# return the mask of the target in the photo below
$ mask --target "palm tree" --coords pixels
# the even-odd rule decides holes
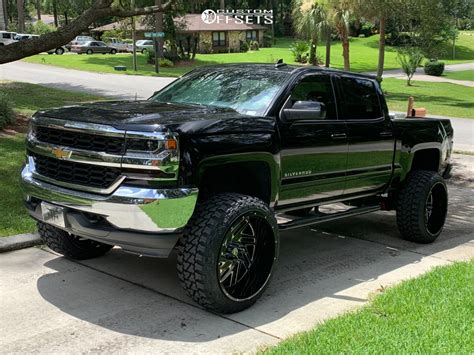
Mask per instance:
[[[293,22],[296,32],[306,39],[310,39],[311,43],[310,48],[310,55],[309,62],[314,65],[318,65],[317,54],[317,47],[320,33],[326,21],[327,17],[326,9],[323,2],[318,2],[314,0],[294,0],[293,5],[292,18],[293,16]]]
[[[344,63],[344,70],[350,70],[349,42],[349,31],[348,27],[349,23],[349,18],[351,11],[353,7],[353,3],[349,0],[331,0],[330,9],[329,15],[331,19],[335,29],[342,43]]]
[[[379,23],[379,32],[380,36],[379,43],[379,51],[378,60],[377,77],[382,79],[384,68],[385,48],[386,26],[386,22],[388,17],[393,15],[402,8],[402,4],[400,0],[357,0],[356,7],[361,16],[371,20],[378,21]]]

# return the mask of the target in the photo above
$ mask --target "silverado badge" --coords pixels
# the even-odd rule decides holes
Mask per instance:
[[[65,150],[58,148],[53,148],[51,151],[52,153],[56,158],[64,160],[69,159],[72,153],[72,151]]]

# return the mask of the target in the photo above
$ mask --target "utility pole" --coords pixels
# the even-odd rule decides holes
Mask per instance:
[[[136,71],[137,71],[137,65],[136,46],[136,32],[135,17],[133,16],[131,17],[132,25],[132,38],[133,44],[132,42],[133,54],[133,70]],[[131,4],[132,8],[135,8],[135,0],[131,0]]]
[[[157,12],[155,15],[155,32],[163,32],[163,12]],[[157,38],[155,38],[155,41],[157,41],[158,52],[155,52],[155,56],[157,56],[160,58],[164,57],[163,56],[163,40],[165,40],[161,37]],[[161,6],[162,1],[160,0],[155,0],[155,5],[157,6]]]

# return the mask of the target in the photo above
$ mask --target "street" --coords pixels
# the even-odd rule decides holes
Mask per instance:
[[[366,303],[369,298],[386,287],[421,274],[436,266],[474,257],[472,210],[474,200],[472,196],[474,156],[455,155],[455,175],[449,182],[450,204],[449,216],[443,233],[434,244],[422,245],[400,240],[393,212],[381,212],[282,233],[280,261],[272,282],[260,301],[250,309],[234,315],[217,315],[202,310],[187,297],[178,282],[175,269],[175,256],[168,259],[141,258],[115,249],[104,257],[83,262],[70,261],[47,250],[32,248],[6,253],[1,256],[0,301],[0,342],[4,353],[55,352],[119,352],[224,353],[255,351],[298,332],[310,329],[320,322]]]

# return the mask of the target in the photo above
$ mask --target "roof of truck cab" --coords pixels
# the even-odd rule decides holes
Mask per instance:
[[[292,74],[296,74],[306,72],[310,73],[313,72],[320,72],[336,74],[342,74],[372,79],[376,78],[375,76],[368,74],[364,74],[347,71],[331,68],[312,66],[300,66],[296,65],[282,64],[252,63],[235,63],[233,64],[224,64],[204,66],[197,69],[197,70],[202,69],[212,70],[225,69],[238,68],[240,69],[257,70],[273,71],[286,72]]]

